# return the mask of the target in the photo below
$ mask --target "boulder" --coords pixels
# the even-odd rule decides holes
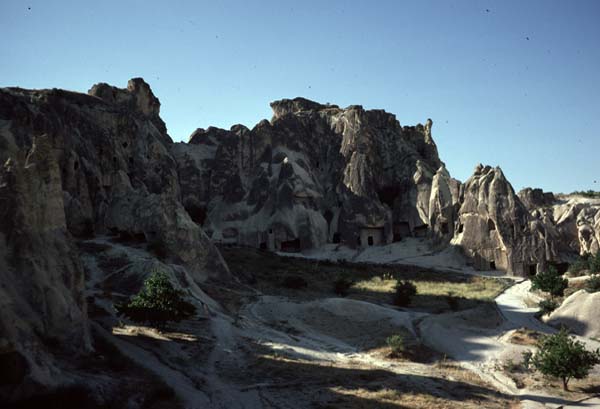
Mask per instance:
[[[590,293],[584,290],[580,290],[567,297],[560,306],[550,314],[546,321],[549,324],[558,327],[565,326],[575,334],[589,338],[600,338],[600,323],[597,318],[600,307],[600,292]]]

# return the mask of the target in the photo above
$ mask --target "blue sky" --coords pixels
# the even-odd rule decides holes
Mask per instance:
[[[433,136],[451,174],[464,181],[479,162],[501,166],[516,190],[531,185],[558,192],[600,188],[600,1],[552,1],[288,1],[74,1],[4,0],[0,1],[0,86],[19,86],[27,88],[63,88],[85,92],[96,82],[106,82],[125,88],[128,78],[144,76],[162,103],[161,113],[174,140],[186,140],[194,129],[213,125],[227,128],[238,122],[251,127],[263,118],[271,118],[270,101],[298,96],[345,106],[358,103],[367,108],[381,108],[395,114],[403,126],[434,119]]]

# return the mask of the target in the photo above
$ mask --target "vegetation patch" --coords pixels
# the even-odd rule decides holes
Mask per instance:
[[[196,310],[192,304],[184,300],[182,291],[175,289],[169,280],[167,275],[162,272],[155,272],[146,280],[140,292],[136,295],[126,304],[117,306],[117,310],[128,317],[137,322],[148,322],[159,327],[163,327],[167,321],[179,321],[195,314]]]

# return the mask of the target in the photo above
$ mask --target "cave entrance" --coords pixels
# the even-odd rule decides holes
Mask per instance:
[[[339,244],[341,240],[340,239],[340,233],[334,233],[332,241],[335,244]]]
[[[535,264],[530,264],[528,267],[528,272],[530,276],[535,276],[537,272],[537,265]]]
[[[373,246],[374,242],[373,236],[368,236],[368,244],[369,246]]]
[[[489,231],[493,231],[496,230],[496,226],[493,220],[492,219],[488,219],[488,229]]]
[[[206,219],[207,214],[205,206],[189,205],[185,207],[185,208],[189,215],[192,220],[193,221],[201,226],[203,225]]]
[[[496,265],[495,261],[490,261],[490,270],[496,270]]]
[[[296,239],[287,241],[282,241],[281,243],[281,247],[280,247],[282,252],[300,252],[300,239]]]
[[[444,234],[444,235],[449,233],[449,226],[447,222],[443,222],[442,224],[441,222],[441,233]]]
[[[416,226],[414,229],[415,238],[416,237],[423,238],[427,236],[428,229],[428,225],[426,224],[422,224],[424,225]]]
[[[387,205],[392,209],[396,198],[397,198],[400,193],[400,188],[396,186],[386,186],[381,189],[377,192],[380,202]]]
[[[567,263],[548,263],[551,265],[556,269],[558,273],[563,274],[567,272],[569,267],[569,264]]]
[[[398,222],[393,224],[393,242],[397,242],[402,240],[402,238],[407,237],[411,235],[409,223],[407,222]]]

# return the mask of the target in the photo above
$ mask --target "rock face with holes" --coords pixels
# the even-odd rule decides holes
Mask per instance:
[[[87,95],[59,90],[40,90],[4,89],[0,91],[1,143],[5,147],[0,153],[0,161],[28,151],[35,136],[45,134],[58,163],[67,226],[70,233],[77,237],[89,237],[98,234],[116,233],[125,236],[142,237],[153,245],[164,246],[172,259],[195,272],[198,280],[227,275],[227,269],[221,257],[199,226],[192,221],[180,202],[180,189],[176,163],[169,152],[172,142],[159,115],[160,104],[148,85],[141,78],[130,80],[125,90],[102,84],[94,85]]]
[[[525,206],[516,194],[500,168],[478,165],[472,177],[467,180],[462,188],[460,203],[457,219],[457,230],[451,244],[462,247],[467,255],[471,258],[475,267],[482,270],[499,269],[515,275],[527,275],[545,267],[546,263],[559,260],[552,236],[547,233],[544,223],[531,216]]]
[[[569,261],[579,254],[600,252],[600,199],[574,195],[563,195],[556,197],[551,193],[546,193],[538,189],[526,189],[518,193],[523,198],[533,218],[544,224],[547,231],[553,238],[557,250],[562,256],[563,261]],[[530,191],[534,192],[533,196]]]
[[[430,222],[440,237],[449,240],[452,235],[452,209],[458,197],[458,182],[452,179],[444,168],[431,135],[432,121],[413,127],[402,127],[393,115],[380,110],[365,110],[360,105],[342,109],[334,105],[324,105],[301,98],[277,101],[271,104],[274,114],[271,121],[262,121],[251,130],[241,125],[234,126],[229,131],[215,128],[199,129],[192,134],[188,143],[172,144],[171,151],[177,162],[183,201],[188,212],[218,241],[288,251],[320,246],[328,242],[343,243],[352,247],[382,244],[410,235],[428,235]]]

